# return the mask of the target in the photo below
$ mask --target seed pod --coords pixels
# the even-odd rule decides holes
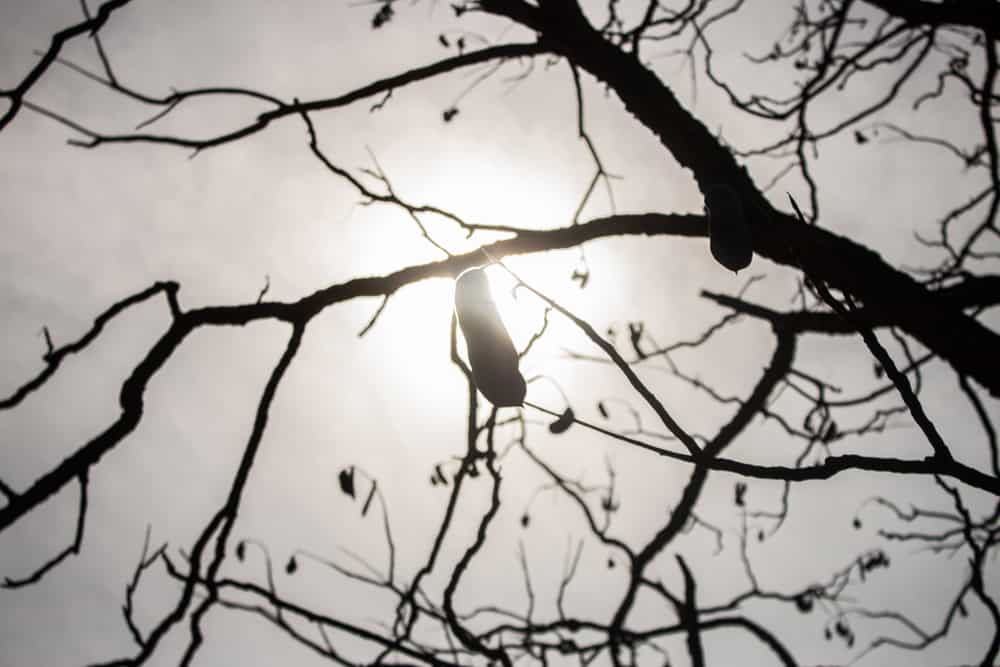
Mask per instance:
[[[474,382],[479,390],[496,407],[523,405],[526,389],[526,383],[518,368],[518,355],[491,296],[488,279],[483,269],[473,269],[461,274],[456,283],[455,305],[458,321],[467,344],[468,356]]]
[[[704,187],[704,195],[708,218],[711,253],[716,260],[725,267],[736,272],[748,266],[752,260],[753,250],[750,230],[740,198],[736,191],[727,185],[717,184]]]

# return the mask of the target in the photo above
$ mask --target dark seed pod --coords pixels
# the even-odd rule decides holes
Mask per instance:
[[[455,305],[458,320],[467,344],[468,356],[474,381],[477,387],[489,401],[498,407],[522,405],[526,394],[526,383],[519,370],[517,352],[501,319],[491,295],[487,276],[482,269],[473,269],[461,274],[456,283]]]
[[[735,272],[747,267],[752,260],[753,248],[749,225],[739,196],[735,190],[727,185],[717,184],[705,187],[703,192],[708,216],[710,243],[710,249],[713,256],[721,265]]]

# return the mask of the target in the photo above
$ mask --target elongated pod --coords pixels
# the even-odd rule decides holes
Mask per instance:
[[[714,258],[725,267],[736,272],[748,266],[752,260],[753,250],[751,234],[742,203],[737,192],[727,185],[717,184],[704,187],[704,193],[709,225],[710,249]]]
[[[459,324],[466,340],[469,360],[474,382],[481,393],[497,407],[522,405],[526,394],[526,383],[518,368],[518,355],[491,296],[488,278],[482,269],[472,269],[460,275],[456,283],[455,306]]]

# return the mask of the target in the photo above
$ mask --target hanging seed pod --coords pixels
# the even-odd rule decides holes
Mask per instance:
[[[735,272],[747,267],[751,262],[753,251],[750,230],[740,198],[736,191],[727,185],[717,184],[704,187],[705,204],[707,209],[711,254],[723,266]]]
[[[496,407],[523,405],[526,389],[526,383],[518,368],[518,355],[491,296],[488,279],[483,269],[472,269],[462,274],[456,282],[455,306],[459,324],[467,344],[469,362],[476,387]]]

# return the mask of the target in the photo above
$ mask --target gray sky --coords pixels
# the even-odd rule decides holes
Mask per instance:
[[[268,277],[270,299],[293,300],[332,283],[440,258],[403,214],[388,207],[358,206],[358,193],[312,158],[302,122],[289,118],[248,140],[190,156],[181,149],[140,145],[108,146],[89,151],[65,145],[71,131],[26,110],[0,136],[0,307],[4,313],[0,394],[7,395],[42,367],[44,324],[58,345],[75,338],[110,304],[159,280],[178,280],[183,307],[252,302]],[[233,536],[266,542],[279,566],[297,547],[348,562],[338,548],[351,548],[381,567],[387,557],[380,524],[337,491],[336,474],[354,463],[378,479],[387,501],[404,582],[425,558],[448,494],[427,484],[434,465],[464,451],[465,382],[447,358],[452,283],[436,279],[400,291],[367,337],[356,337],[379,303],[363,299],[330,308],[310,324],[301,350],[281,386]],[[93,469],[84,549],[31,588],[0,591],[0,666],[89,664],[135,651],[119,609],[148,524],[154,545],[186,550],[225,494],[250,428],[258,396],[289,335],[285,324],[197,330],[150,382],[141,426]],[[566,224],[593,171],[585,148],[576,136],[572,82],[564,64],[547,69],[514,86],[493,78],[463,98],[452,124],[440,118],[472,80],[466,71],[398,90],[383,110],[369,114],[370,101],[314,117],[322,146],[340,166],[370,168],[372,151],[402,197],[443,206],[479,223],[557,228]],[[444,56],[436,35],[462,26],[499,40],[505,24],[475,17],[458,24],[446,4],[399,5],[396,18],[380,32],[367,29],[374,8],[334,2],[138,1],[114,15],[101,36],[120,79],[152,94],[207,85],[248,86],[286,98],[327,96]],[[789,592],[823,579],[867,549],[884,548],[895,563],[850,594],[864,605],[903,609],[924,628],[936,630],[968,567],[963,557],[948,558],[878,539],[878,526],[898,527],[884,511],[868,507],[858,532],[849,526],[861,501],[874,494],[945,510],[952,506],[932,481],[853,474],[793,488],[789,521],[776,536],[748,550],[763,587]],[[660,344],[695,336],[724,311],[698,298],[699,289],[738,292],[749,275],[768,275],[748,296],[784,309],[790,307],[791,273],[760,259],[736,278],[718,270],[703,240],[604,240],[586,246],[593,282],[582,292],[568,279],[579,260],[575,250],[510,261],[514,269],[600,329],[642,319]],[[168,307],[158,297],[116,319],[98,340],[16,410],[0,413],[0,476],[21,489],[116,418],[120,383],[168,325]],[[868,244],[896,264],[926,261],[910,232],[933,229],[933,221],[966,187],[959,171],[936,167],[937,154],[902,146],[859,147],[848,136],[823,145],[815,172],[823,185],[824,225]],[[531,498],[546,478],[516,451],[504,461],[503,510],[457,598],[464,608],[490,603],[524,609],[526,599],[516,553],[523,538],[541,619],[553,613],[553,595],[569,546],[588,532],[570,502],[550,492]],[[690,471],[575,428],[556,438],[534,425],[529,443],[568,477],[605,483],[605,458],[614,463],[622,504],[612,532],[639,545],[663,523]],[[618,211],[701,212],[695,184],[622,106],[586,80],[588,126],[609,170],[626,178],[614,183]],[[683,553],[695,569],[703,599],[720,601],[747,587],[739,559],[740,515],[732,503],[733,476],[714,474],[696,512],[726,531],[724,552],[713,556],[714,537],[697,528],[660,557],[651,573],[669,583],[680,581],[672,553]],[[597,421],[596,401],[615,396],[639,403],[616,369],[565,359],[565,350],[596,352],[572,326],[554,317],[551,332],[525,362],[525,372],[556,378],[580,417]],[[210,615],[200,664],[319,664],[319,659],[250,615],[220,609]],[[64,0],[0,3],[0,87],[18,82],[54,32],[80,20],[78,4]],[[770,356],[774,337],[760,324],[745,323],[677,361],[727,394],[745,395]],[[52,67],[28,98],[100,131],[124,131],[152,114],[61,67]],[[0,576],[21,577],[71,540],[77,503],[73,486],[0,535]],[[391,618],[394,601],[360,588],[313,563],[292,577],[279,574],[278,589],[290,598],[368,626]],[[985,445],[951,371],[937,366],[926,373],[925,405],[956,452],[970,465],[986,465]],[[939,665],[979,660],[991,630],[981,604],[971,602],[946,639],[920,653],[878,652],[858,664]],[[624,568],[606,569],[609,551],[590,538],[566,602],[583,617],[609,619],[625,586]],[[769,130],[736,119],[703,81],[694,100],[685,69],[653,49],[652,64],[688,106],[735,144],[761,143]],[[859,339],[803,340],[797,366],[857,389],[872,385],[870,357]],[[852,654],[822,639],[823,617],[755,605],[805,665],[847,660]],[[786,21],[767,17],[771,3],[750,3],[746,22],[719,28],[719,67],[737,73],[743,50],[766,51]],[[642,374],[685,427],[709,435],[729,413],[649,365]],[[159,131],[204,136],[252,119],[260,105],[211,102],[180,111],[157,125]],[[834,450],[923,457],[928,446],[907,418],[881,436],[839,442]],[[730,456],[763,462],[788,461],[798,447],[772,427],[756,425],[733,446]],[[523,344],[540,322],[540,305],[528,295],[505,297],[508,279],[491,269],[501,307],[516,340]],[[711,665],[771,659],[746,634],[720,633],[705,640]],[[138,623],[148,629],[172,603],[177,589],[159,573],[150,575],[137,597]],[[470,540],[489,493],[482,478],[463,500],[459,524],[444,553],[450,564]],[[949,131],[967,108],[937,106],[918,118],[932,130]],[[637,628],[669,622],[669,610],[642,599],[632,617]],[[747,496],[755,509],[775,509],[781,486],[756,482]],[[264,581],[259,551],[242,564],[227,559],[224,574]],[[63,56],[88,67],[100,67],[90,42],[78,38]],[[880,90],[878,77],[858,83],[838,104],[857,105]],[[560,411],[563,398],[542,381],[529,389],[529,399]],[[431,231],[454,251],[472,248],[453,227],[441,222]],[[174,664],[188,635],[184,623],[163,647],[162,664]],[[856,625],[860,645],[880,632],[909,638],[897,625]],[[674,665],[688,664],[682,640],[663,643]],[[584,218],[608,214],[608,200],[599,192]],[[803,184],[791,179],[774,194],[804,196]],[[763,183],[775,169],[755,163],[752,172]],[[778,74],[754,80],[762,87],[784,85]],[[531,35],[515,28],[502,39],[527,42]],[[532,524],[523,530],[518,520],[530,501]],[[612,423],[631,425],[620,404]],[[970,492],[967,502],[985,509],[985,500]],[[428,587],[441,590],[443,566]],[[777,403],[794,411],[794,396]]]

